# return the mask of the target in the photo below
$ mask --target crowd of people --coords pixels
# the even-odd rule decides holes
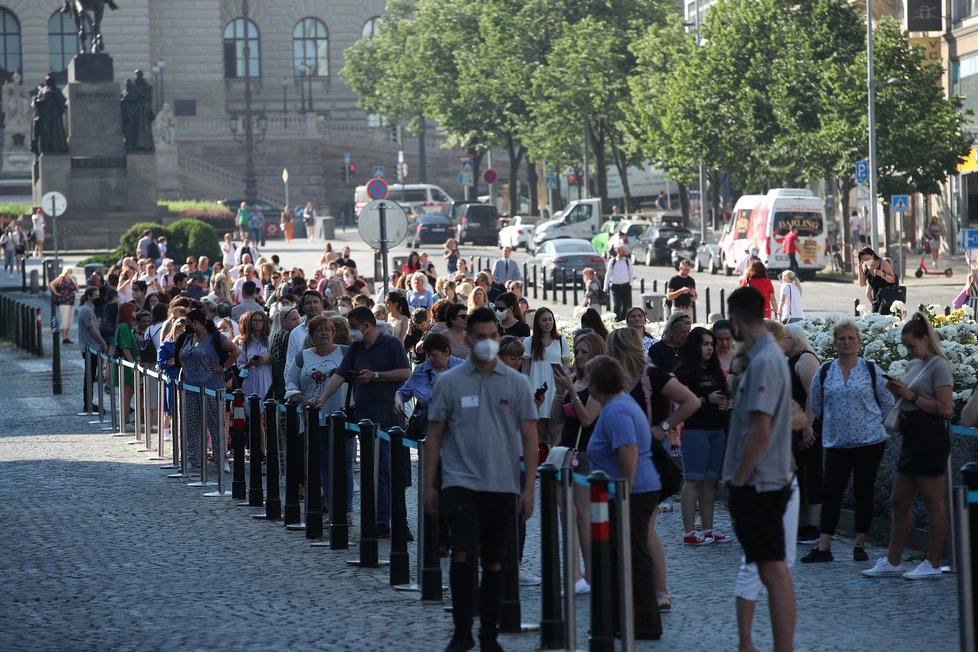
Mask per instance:
[[[78,345],[158,367],[166,376],[217,391],[239,386],[250,395],[319,408],[322,488],[328,499],[327,416],[341,409],[354,421],[369,419],[385,429],[423,415],[427,461],[423,493],[426,510],[440,515],[448,530],[440,544],[450,563],[454,629],[448,650],[471,650],[477,568],[482,563],[479,640],[483,649],[497,649],[505,543],[517,529],[521,546],[534,504],[535,468],[557,446],[570,453],[578,474],[598,470],[630,481],[633,605],[638,639],[658,639],[662,634],[661,613],[672,609],[665,550],[669,546],[710,546],[739,541],[745,553],[735,589],[741,650],[754,650],[749,628],[761,584],[769,591],[776,650],[790,650],[794,623],[794,599],[789,568],[799,541],[814,544],[802,563],[830,562],[843,493],[852,476],[856,506],[855,561],[869,561],[865,546],[891,409],[903,440],[892,496],[893,514],[889,553],[863,572],[867,577],[937,578],[946,532],[943,486],[951,406],[952,370],[926,317],[913,315],[902,331],[910,362],[903,378],[892,377],[860,357],[860,328],[848,319],[835,325],[836,360],[822,361],[811,351],[801,320],[800,289],[792,271],[784,272],[779,302],[759,260],[747,266],[744,286],[728,296],[729,319],[695,327],[691,304],[697,294],[685,263],[666,297],[673,303],[660,341],[648,333],[645,309],[619,303],[621,326],[607,332],[598,304],[589,306],[570,338],[560,334],[555,314],[546,306],[528,307],[518,269],[506,253],[485,270],[468,270],[455,242],[447,242],[440,263],[413,251],[381,289],[360,274],[348,246],[336,252],[328,244],[313,274],[260,252],[258,239],[243,233],[240,242],[226,234],[220,262],[191,256],[181,264],[147,245],[79,288],[68,271],[50,282],[60,305],[71,306],[79,292]],[[405,486],[391,486],[391,464],[408,465],[408,458],[392,459],[390,445],[381,441],[377,518],[381,538],[398,528],[411,540],[408,522],[391,523],[392,501],[405,502]],[[659,536],[656,514],[673,509],[657,448],[682,464],[682,535]],[[909,572],[900,567],[915,495],[927,505],[930,537],[927,558]],[[574,510],[581,554],[574,592],[590,593],[590,522],[587,491],[577,488],[563,509]],[[191,394],[186,405],[190,423],[200,423],[205,404],[211,446],[227,440],[218,430],[219,400]],[[350,439],[345,452],[346,518],[352,523],[356,440]],[[714,517],[719,482],[726,483],[734,532],[724,532]],[[123,386],[124,423],[131,411],[133,373],[127,369],[111,383]],[[189,437],[187,452],[191,467],[207,463],[197,437]],[[972,395],[961,421],[978,422],[978,401]],[[160,408],[168,415],[175,405],[167,394]],[[521,583],[539,582],[523,568]],[[604,278],[614,297],[617,276]]]

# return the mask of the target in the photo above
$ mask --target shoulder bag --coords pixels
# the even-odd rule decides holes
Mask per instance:
[[[651,453],[652,461],[660,477],[662,487],[660,496],[665,497],[671,496],[679,491],[682,483],[682,473],[662,441],[651,435]],[[651,382],[648,375],[651,365],[647,365],[642,369],[640,380],[646,400],[646,411],[651,433],[652,419],[652,393]]]
[[[903,403],[903,398],[899,397],[884,417],[883,421],[883,425],[886,430],[891,433],[900,432],[903,419],[903,411],[901,410]],[[906,383],[908,387],[920,377],[933,361],[933,357],[910,382]]]

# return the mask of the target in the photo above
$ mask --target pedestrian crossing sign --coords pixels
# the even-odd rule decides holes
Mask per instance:
[[[893,195],[891,198],[891,213],[908,213],[910,210],[910,199],[909,195]]]

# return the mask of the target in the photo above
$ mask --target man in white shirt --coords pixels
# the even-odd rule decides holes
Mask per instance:
[[[512,249],[508,246],[503,248],[502,253],[502,257],[496,260],[492,269],[492,274],[497,283],[504,284],[510,281],[522,281],[522,275],[519,264],[511,260]]]
[[[296,356],[305,346],[305,341],[308,335],[308,329],[307,325],[309,320],[323,312],[323,302],[322,297],[318,291],[312,290],[308,290],[302,294],[301,303],[302,309],[305,317],[302,323],[301,323],[290,332],[286,357],[286,370],[289,367]]]
[[[624,246],[620,245],[616,250],[616,257],[611,259],[608,263],[604,281],[604,292],[611,292],[616,320],[623,320],[626,314],[632,305],[632,283],[634,278],[630,259]]]
[[[32,216],[32,232],[35,239],[34,257],[38,257],[42,255],[44,249],[45,227],[45,218],[42,209],[38,208]]]

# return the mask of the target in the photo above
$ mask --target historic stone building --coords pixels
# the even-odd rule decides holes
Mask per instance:
[[[358,168],[352,184],[363,183],[375,165],[384,165],[392,178],[399,149],[404,149],[409,168],[407,182],[418,182],[418,139],[406,133],[398,144],[390,126],[356,108],[356,97],[340,78],[344,53],[359,37],[371,35],[386,3],[382,0],[248,0],[248,21],[243,20],[243,0],[116,0],[119,10],[106,9],[103,28],[106,51],[113,57],[115,78],[120,84],[139,67],[154,87],[157,105],[168,118],[156,131],[170,140],[160,151],[160,189],[162,196],[211,198],[243,196],[245,151],[242,142],[246,72],[251,76],[253,122],[258,140],[255,155],[259,197],[278,203],[285,199],[282,169],[288,167],[291,200],[311,200],[337,214],[347,206],[351,190],[339,177],[346,152]],[[0,83],[21,72],[25,89],[34,89],[50,69],[64,80],[68,63],[77,49],[77,33],[71,16],[60,12],[64,0],[0,0]],[[444,140],[431,128],[426,136],[428,181],[457,194],[458,163],[453,152],[442,148]],[[13,165],[1,176],[22,176]],[[245,62],[245,40],[250,54]]]

